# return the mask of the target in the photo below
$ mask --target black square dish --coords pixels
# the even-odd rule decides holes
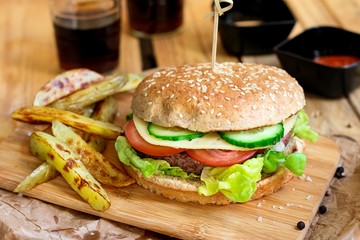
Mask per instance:
[[[273,52],[273,47],[287,38],[295,23],[294,17],[286,5],[283,0],[235,0],[232,8],[219,18],[219,32],[223,46],[229,54],[238,56],[250,54],[265,54]]]
[[[292,39],[286,40],[274,47],[274,50],[283,68],[291,75],[297,79],[299,83],[304,89],[329,98],[336,98],[349,95],[348,94],[360,85],[360,35],[343,29],[323,26],[309,29],[301,33]]]

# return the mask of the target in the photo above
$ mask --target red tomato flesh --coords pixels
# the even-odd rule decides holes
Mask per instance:
[[[206,165],[215,167],[220,166],[230,166],[237,163],[242,163],[254,155],[258,150],[242,151],[221,150],[211,149],[189,149],[185,152],[193,159]],[[133,120],[127,123],[125,127],[125,134],[131,146],[135,149],[141,152],[149,155],[158,156],[166,156],[171,155],[185,151],[184,149],[180,149],[164,146],[155,145],[148,142],[144,140],[138,132],[136,128]]]
[[[133,120],[127,123],[125,127],[125,134],[127,139],[132,147],[141,152],[149,155],[158,156],[166,156],[182,152],[184,151],[184,149],[180,149],[164,146],[155,145],[147,142],[141,136],[138,132],[136,128]]]
[[[257,150],[241,151],[222,150],[208,149],[189,149],[185,152],[193,159],[202,163],[209,166],[220,167],[225,167],[233,165],[233,164],[242,163],[244,162],[251,157],[257,152]]]

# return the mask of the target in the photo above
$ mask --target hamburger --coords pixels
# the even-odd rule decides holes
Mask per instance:
[[[307,116],[303,109],[306,103],[303,90],[296,80],[280,68],[252,63],[243,63],[225,62],[216,64],[213,68],[210,63],[202,63],[177,67],[169,67],[156,71],[145,78],[136,89],[131,103],[132,117],[125,125],[125,134],[117,138],[115,145],[119,158],[129,175],[134,178],[139,185],[159,195],[182,202],[196,202],[202,204],[210,204],[225,205],[230,203],[251,201],[269,195],[277,191],[295,175],[302,176],[306,162],[306,156],[302,153],[304,149],[304,138],[315,142],[317,134],[310,129]]]

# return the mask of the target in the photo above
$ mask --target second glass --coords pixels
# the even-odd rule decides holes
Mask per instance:
[[[166,33],[171,33],[176,32],[180,30],[183,23],[183,16],[184,0],[127,0],[127,6],[129,17],[129,23],[132,34],[137,37],[149,37],[157,35],[162,35]]]

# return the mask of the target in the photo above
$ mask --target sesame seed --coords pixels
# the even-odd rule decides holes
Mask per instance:
[[[201,87],[201,92],[203,92],[203,93],[207,91],[207,86],[203,85]]]
[[[312,178],[310,176],[306,176],[305,181],[308,182],[312,182]]]

